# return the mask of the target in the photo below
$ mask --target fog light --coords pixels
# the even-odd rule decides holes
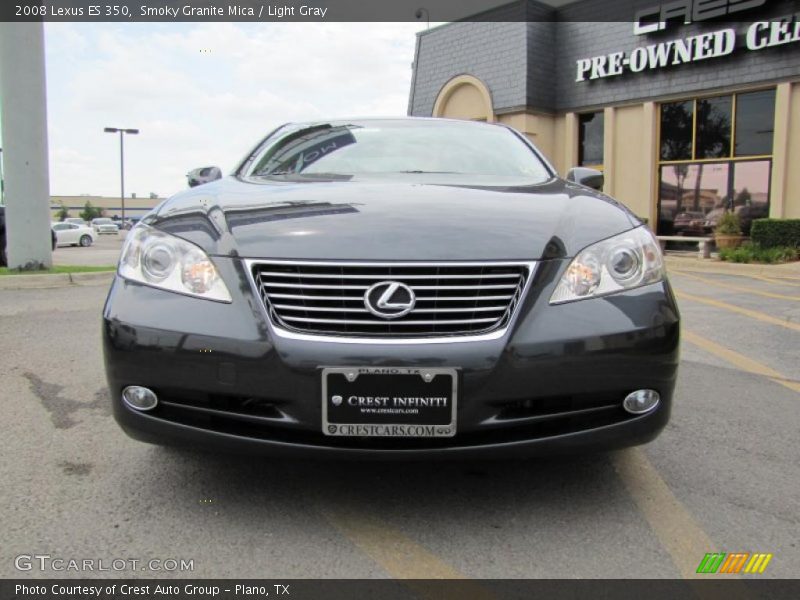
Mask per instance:
[[[624,399],[623,406],[626,411],[633,414],[643,414],[654,410],[658,405],[660,401],[660,396],[655,390],[643,389],[631,393]]]
[[[145,387],[137,386],[129,386],[123,389],[122,395],[123,401],[130,407],[138,411],[146,411],[151,410],[156,407],[158,400],[156,394],[151,390]]]

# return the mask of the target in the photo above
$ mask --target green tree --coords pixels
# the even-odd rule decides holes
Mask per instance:
[[[57,212],[57,216],[59,221],[63,222],[67,218],[69,218],[69,212],[65,205],[61,202],[59,210]]]
[[[88,199],[84,206],[84,210],[80,213],[80,217],[86,221],[90,223],[92,219],[104,216],[104,209],[98,207],[94,207]]]
[[[737,195],[734,202],[735,206],[749,206],[752,200],[752,196],[747,187],[744,187]]]

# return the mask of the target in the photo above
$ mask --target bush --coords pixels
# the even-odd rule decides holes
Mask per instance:
[[[729,212],[725,212],[720,218],[714,232],[723,235],[740,235],[742,232],[739,217],[735,213]]]
[[[800,247],[800,219],[766,219],[757,219],[753,221],[750,234],[753,242],[759,244],[762,248],[783,247]]]
[[[779,263],[800,260],[800,250],[795,247],[778,247],[764,248],[752,242],[747,242],[736,248],[724,248],[720,249],[719,254],[721,260],[739,263],[761,262],[762,263]]]

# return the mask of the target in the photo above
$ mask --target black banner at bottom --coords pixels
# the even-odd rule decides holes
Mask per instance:
[[[703,580],[521,580],[338,580],[268,579],[260,580],[213,579],[209,580],[141,579],[136,580],[92,579],[0,580],[0,600],[262,600],[266,598],[290,600],[396,600],[420,599],[429,600],[529,600],[540,598],[549,600],[574,599],[614,599],[645,598],[649,600],[694,598],[705,599],[779,600],[800,598],[800,580],[774,580],[732,577]]]

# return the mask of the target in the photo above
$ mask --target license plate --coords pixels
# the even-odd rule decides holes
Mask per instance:
[[[322,369],[322,430],[325,435],[333,436],[406,437],[453,437],[456,432],[457,370],[449,368],[335,367]]]

